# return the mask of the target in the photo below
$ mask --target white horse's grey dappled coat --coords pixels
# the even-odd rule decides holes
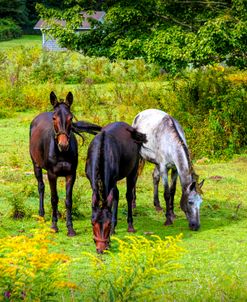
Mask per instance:
[[[177,176],[179,175],[182,188],[182,195],[180,203],[182,210],[184,211],[189,222],[189,227],[193,230],[197,230],[200,226],[200,205],[202,201],[200,194],[200,189],[203,183],[197,184],[197,176],[194,171],[191,161],[184,133],[180,123],[168,114],[160,110],[154,109],[148,109],[139,113],[135,118],[132,125],[137,130],[147,135],[147,143],[144,144],[140,152],[143,159],[156,164],[153,174],[154,192],[154,204],[157,210],[161,210],[158,194],[158,185],[161,176],[164,186],[164,196],[166,203],[166,220],[165,224],[169,225],[173,223],[175,217],[174,210],[174,198],[176,187]],[[171,183],[169,187],[168,172],[171,168]]]

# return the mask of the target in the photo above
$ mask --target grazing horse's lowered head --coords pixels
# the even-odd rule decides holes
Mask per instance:
[[[198,184],[197,184],[196,180],[195,180],[185,188],[182,190],[182,194],[180,202],[181,209],[183,210],[186,216],[189,223],[189,228],[194,231],[198,230],[200,226],[200,206],[202,202],[201,192],[201,188],[204,182],[204,180]]]
[[[92,210],[92,221],[91,219],[93,229],[93,233],[94,237],[93,238],[96,245],[96,249],[97,253],[101,253],[105,250],[108,249],[109,245],[111,230],[112,213],[110,208],[106,207],[103,208],[95,207]]]

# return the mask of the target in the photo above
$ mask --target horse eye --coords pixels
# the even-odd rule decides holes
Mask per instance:
[[[193,205],[195,203],[193,201],[189,201],[188,203],[189,205]]]

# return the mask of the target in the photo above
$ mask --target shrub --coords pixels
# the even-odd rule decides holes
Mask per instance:
[[[239,77],[237,71],[231,68],[225,68],[221,66],[217,66],[191,71],[185,74],[180,78],[175,78],[173,82],[173,88],[178,99],[176,112],[176,116],[186,130],[188,140],[192,150],[197,157],[206,156],[222,157],[227,157],[231,156],[235,153],[241,152],[241,149],[246,146],[247,140],[246,134],[247,130],[247,117],[246,113],[247,109],[247,83],[244,79],[242,71]]]
[[[172,271],[180,267],[177,261],[184,251],[178,244],[181,239],[181,234],[175,237],[166,237],[165,241],[156,236],[152,236],[150,240],[142,236],[128,236],[125,241],[112,237],[112,239],[118,243],[118,253],[114,254],[106,250],[106,252],[110,259],[106,261],[91,254],[85,254],[90,260],[90,269],[94,283],[95,288],[91,290],[93,297],[93,301],[141,301],[166,300],[164,287],[167,282],[178,280],[172,275]]]
[[[37,230],[33,230],[33,235],[29,236],[21,235],[20,236],[8,237],[0,239],[0,268],[1,272],[0,285],[0,300],[11,301],[49,301],[53,298],[67,289],[74,289],[77,287],[74,283],[67,281],[66,271],[70,260],[66,255],[49,252],[49,246],[54,243],[52,239],[52,235],[42,220],[40,220],[41,227]]]
[[[13,20],[5,18],[4,18],[0,20],[0,41],[10,40],[16,38],[20,37],[22,33],[21,29]]]

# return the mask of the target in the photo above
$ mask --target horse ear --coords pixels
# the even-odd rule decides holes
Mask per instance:
[[[73,94],[70,92],[69,92],[66,97],[66,99],[65,103],[70,107],[72,105],[73,101]]]
[[[54,92],[52,91],[50,94],[50,101],[53,107],[55,107],[58,103],[57,97],[56,96]]]
[[[200,189],[201,189],[204,183],[205,179],[203,179],[198,185]]]

